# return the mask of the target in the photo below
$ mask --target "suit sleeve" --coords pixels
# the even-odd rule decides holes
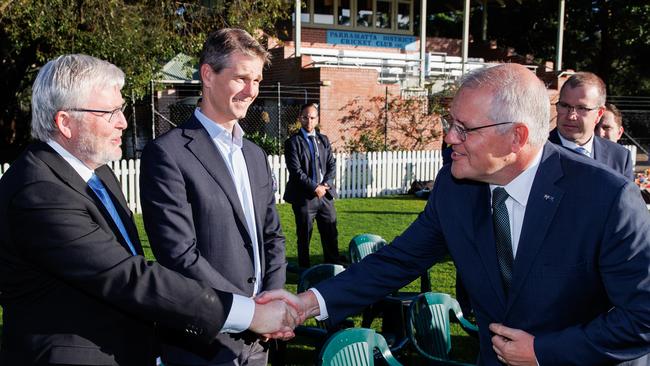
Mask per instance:
[[[285,158],[289,175],[289,179],[299,183],[299,185],[304,191],[308,198],[314,195],[315,190],[318,184],[312,180],[310,176],[306,172],[300,161],[300,153],[298,149],[299,142],[298,140],[299,136],[295,136],[285,141]]]
[[[315,287],[324,298],[329,316],[326,321],[331,325],[337,324],[347,316],[358,313],[366,306],[376,302],[391,292],[400,289],[417,278],[434,264],[445,256],[447,249],[442,231],[440,227],[435,199],[439,180],[437,180],[434,189],[424,210],[408,228],[389,245],[366,257],[361,262],[352,265],[342,273],[327,281],[322,282]]]
[[[634,174],[634,165],[632,161],[632,157],[630,151],[626,149],[627,152],[625,160],[626,160],[625,167],[625,175],[630,181],[634,182],[635,175]]]
[[[600,244],[599,270],[611,304],[611,309],[595,318],[591,322],[568,328],[558,332],[537,336],[534,341],[535,352],[540,365],[553,364],[577,364],[592,365],[611,364],[640,357],[650,352],[650,223],[647,210],[639,196],[637,187],[629,182],[624,185],[609,212],[604,212],[608,217],[604,236]]]
[[[279,216],[276,208],[274,192],[271,188],[273,185],[270,167],[266,156],[262,151],[260,159],[264,160],[268,179],[268,193],[266,199],[266,213],[264,216],[263,231],[262,236],[264,252],[265,264],[264,282],[261,290],[267,290],[283,288],[286,278],[286,271],[285,238],[281,228]]]
[[[22,258],[27,258],[39,268],[50,273],[53,277],[97,299],[111,304],[125,312],[150,321],[155,321],[171,329],[184,330],[189,329],[198,330],[196,336],[206,342],[212,341],[222,327],[232,303],[232,295],[211,289],[171,271],[155,263],[148,263],[143,256],[131,256],[116,239],[114,233],[99,224],[105,220],[92,201],[62,183],[42,181],[25,186],[15,194],[9,206],[8,215],[16,248]]]
[[[325,166],[326,166],[325,173],[323,178],[323,182],[327,183],[330,187],[334,187],[334,180],[336,177],[336,160],[332,151],[330,142],[326,136],[322,135],[323,139],[324,145],[327,152],[327,160]]]
[[[148,235],[152,250],[157,260],[163,265],[187,277],[207,282],[213,288],[232,293],[242,293],[239,289],[216,270],[201,254],[196,245],[197,236],[195,228],[190,200],[184,178],[177,161],[164,149],[155,143],[151,143],[146,146],[141,159],[141,169],[140,182],[144,224]]]

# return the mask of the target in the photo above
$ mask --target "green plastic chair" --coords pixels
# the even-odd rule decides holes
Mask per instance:
[[[409,309],[408,326],[408,335],[411,343],[418,352],[427,359],[441,365],[471,365],[451,360],[449,354],[451,350],[450,319],[449,313],[453,313],[463,329],[471,335],[475,335],[479,332],[477,327],[464,318],[458,302],[447,294],[428,292],[420,295],[412,302]]]
[[[360,261],[366,256],[370,254],[375,252],[382,247],[388,244],[382,237],[377,235],[371,234],[359,234],[352,238],[349,244],[349,255],[351,263],[356,263]]]
[[[337,275],[346,269],[342,265],[330,264],[318,264],[307,269],[302,273],[299,279],[297,287],[297,292],[300,293],[305,291],[317,284],[321,282]]]
[[[299,279],[296,292],[300,293],[308,290],[308,289],[321,282],[337,275],[346,269],[342,265],[328,264],[318,264],[307,269],[303,272]],[[339,324],[332,328],[327,327],[325,322],[320,321],[316,321],[317,327],[301,325],[295,328],[296,334],[305,337],[315,339],[318,350],[328,336],[339,330],[354,326],[354,322],[349,319],[345,319]]]
[[[380,355],[388,366],[401,366],[402,364],[396,360],[390,351],[384,338],[371,329],[363,328],[352,328],[339,331],[327,340],[319,356],[319,365],[328,366],[374,366],[375,354]]]

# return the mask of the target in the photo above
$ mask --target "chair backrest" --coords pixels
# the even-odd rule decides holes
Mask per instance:
[[[377,235],[371,234],[360,234],[353,237],[349,244],[349,254],[351,263],[357,263],[366,256],[370,254],[375,252],[388,243],[381,237]]]
[[[389,366],[401,366],[401,364],[394,358],[389,349],[384,338],[371,329],[363,328],[349,328],[338,332],[328,339],[323,347],[319,357],[319,364],[327,366],[370,366],[374,365],[374,358],[376,348]]]
[[[303,292],[317,284],[325,280],[335,276],[344,271],[345,269],[342,265],[328,264],[319,264],[309,268],[302,273],[299,279],[297,287],[297,293]]]
[[[463,317],[460,307],[457,301],[447,294],[427,292],[419,295],[413,301],[410,306],[407,326],[409,339],[419,353],[428,358],[434,360],[449,360],[449,354],[451,350],[451,338],[449,320],[450,313],[451,311],[460,322],[462,327],[468,331],[476,332],[477,328]]]

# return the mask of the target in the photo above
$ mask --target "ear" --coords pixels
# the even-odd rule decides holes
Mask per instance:
[[[208,88],[211,84],[212,77],[216,74],[210,65],[206,64],[204,64],[200,66],[200,71],[201,79],[203,82],[203,87],[208,86]]]
[[[602,106],[600,107],[599,107],[597,116],[596,123],[598,123],[606,110],[606,107]]]
[[[72,136],[72,132],[71,128],[72,118],[68,112],[64,111],[58,111],[54,117],[54,122],[56,126],[59,131],[65,138],[70,139]]]
[[[529,135],[529,130],[527,125],[523,123],[515,123],[514,127],[512,129],[513,137],[512,139],[511,150],[514,154],[520,150],[527,144]]]

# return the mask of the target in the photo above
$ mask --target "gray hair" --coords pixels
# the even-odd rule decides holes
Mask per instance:
[[[529,131],[528,142],[531,146],[542,146],[548,138],[550,115],[550,101],[546,87],[531,71],[518,64],[504,64],[492,67],[480,69],[468,74],[462,79],[459,91],[465,88],[475,89],[480,88],[486,88],[492,92],[492,104],[487,116],[496,123],[501,122],[520,122],[526,125]],[[509,125],[497,126],[502,133],[507,130]]]
[[[33,84],[31,105],[32,109],[32,137],[42,141],[46,141],[52,138],[57,130],[54,121],[56,112],[72,108],[82,108],[88,99],[93,89],[117,87],[121,89],[124,85],[125,75],[119,68],[110,63],[91,56],[78,54],[60,56],[44,65],[39,72]]]
[[[215,73],[219,73],[223,69],[229,67],[229,58],[232,53],[238,52],[250,56],[256,56],[263,61],[265,66],[270,65],[270,54],[266,49],[245,30],[233,28],[224,28],[212,32],[208,36],[205,42],[201,53],[199,65],[207,64],[211,66]]]

